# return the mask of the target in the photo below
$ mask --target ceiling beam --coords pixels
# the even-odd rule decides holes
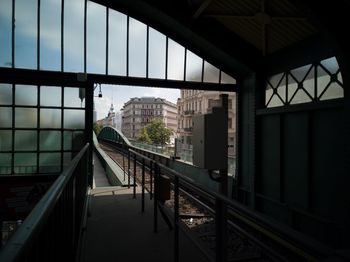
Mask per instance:
[[[213,1],[211,0],[204,0],[200,5],[195,12],[193,16],[193,18],[197,19],[204,11],[210,4]]]

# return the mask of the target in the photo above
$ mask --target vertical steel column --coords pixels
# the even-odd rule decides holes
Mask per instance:
[[[84,3],[84,73],[87,73],[87,0],[85,0]]]
[[[154,224],[154,232],[157,233],[158,225],[158,215],[157,217],[158,211],[157,207],[158,203],[157,201],[158,195],[158,191],[157,187],[158,183],[158,178],[159,168],[156,162],[154,165],[154,198],[153,196],[154,204]]]
[[[150,164],[150,200],[152,200],[153,196],[153,191],[152,193],[153,189],[153,162],[151,159]]]
[[[93,87],[93,83],[91,82],[84,84],[85,92],[86,96],[85,111],[85,127],[86,139],[89,144],[88,157],[88,161],[89,167],[87,172],[89,176],[88,178],[89,182],[89,186],[92,187],[93,185],[93,150],[92,151],[93,143],[93,91],[94,93]]]
[[[142,210],[141,208],[142,213],[144,212],[145,208],[145,195],[144,197],[145,189],[145,160],[143,157],[142,162]]]
[[[61,0],[61,72],[64,72],[64,0]]]
[[[12,55],[11,53],[12,57],[12,68],[15,68],[15,0],[12,0],[12,26],[11,31],[12,29],[12,36],[11,34],[12,39],[12,43],[11,41],[12,47],[11,45],[12,49]]]
[[[227,260],[227,230],[226,211],[226,207],[224,203],[220,199],[216,199],[215,204],[215,211],[216,209],[215,216],[216,238],[216,245],[215,249],[216,253],[216,262],[226,262]]]
[[[133,197],[135,200],[136,196],[136,154],[134,154],[134,173],[133,171],[134,175],[133,188]]]
[[[125,181],[125,167],[124,152],[125,152],[123,147],[122,161],[123,169],[123,181]],[[125,145],[121,146],[124,147],[124,146]]]
[[[130,152],[128,148],[128,188],[130,188],[130,172],[131,174],[130,165]]]
[[[179,260],[179,179],[176,175],[175,177],[174,186],[174,262],[178,262]]]
[[[41,1],[39,0],[37,2],[37,70],[40,70],[40,15],[41,5]]]
[[[110,8],[106,7],[106,55],[105,74],[108,75],[109,73],[108,67],[109,63],[109,9]],[[125,173],[124,174],[125,176]]]

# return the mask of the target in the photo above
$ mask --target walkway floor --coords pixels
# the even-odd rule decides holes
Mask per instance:
[[[137,188],[137,198],[133,200],[132,193],[132,188],[121,187],[99,186],[102,180],[100,176],[104,171],[98,162],[98,158],[95,158],[95,165],[94,174],[96,178],[96,188],[92,190],[90,199],[91,211],[91,215],[88,219],[87,224],[86,239],[85,246],[83,251],[82,260],[89,262],[101,262],[120,261],[124,262],[157,261],[173,261],[173,231],[170,231],[160,216],[158,220],[159,224],[158,233],[153,233],[153,202],[149,200],[149,195],[146,193],[146,198],[145,213],[141,213],[141,200],[140,187]],[[180,233],[180,261],[192,262],[195,261],[207,261],[197,247],[186,237]]]

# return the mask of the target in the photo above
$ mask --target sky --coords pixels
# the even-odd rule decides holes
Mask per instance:
[[[117,113],[129,99],[135,97],[145,97],[143,96],[152,97],[157,97],[164,98],[169,101],[176,104],[177,100],[180,96],[180,89],[159,88],[143,87],[133,86],[111,85],[101,85],[101,89],[103,97],[101,98],[97,97],[99,92],[99,87],[95,88],[94,98],[95,108],[97,112],[97,119],[100,119],[106,117],[112,102]]]

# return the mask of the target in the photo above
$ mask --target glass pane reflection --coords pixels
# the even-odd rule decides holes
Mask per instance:
[[[83,110],[64,110],[64,128],[73,129],[84,129],[85,127],[85,111]]]
[[[149,77],[152,78],[164,79],[165,78],[165,74],[166,52],[166,36],[151,28],[149,28]]]
[[[18,174],[23,174],[36,173],[37,171],[37,164],[36,166],[37,158],[37,154],[35,153],[16,153],[14,156],[14,172]]]
[[[15,88],[15,92],[16,96],[15,97],[15,101],[16,105],[33,105],[33,106],[37,105],[37,86],[27,85],[16,85]]]
[[[3,67],[11,67],[12,65],[12,0],[1,0],[0,3],[0,44],[1,42],[0,49],[0,66]]]
[[[40,105],[43,106],[56,106],[60,107],[61,105],[61,87],[51,86],[41,86],[40,89]]]
[[[146,25],[132,18],[129,18],[129,76],[142,77],[146,77],[146,35],[147,37]]]
[[[106,47],[106,7],[89,1],[87,3],[87,71],[91,73],[98,73],[103,74],[105,73]]]
[[[35,131],[16,131],[15,134],[15,150],[22,151],[33,151],[37,149],[37,132]]]
[[[37,109],[29,108],[16,108],[15,111],[15,127],[18,128],[36,128],[37,126]]]
[[[40,5],[41,5],[40,20],[40,69],[47,70],[59,71],[61,68],[61,1],[41,0]]]
[[[10,84],[0,84],[0,104],[3,105],[11,105],[12,103],[12,85]]]
[[[58,172],[60,171],[61,159],[61,153],[41,153],[39,156],[39,172],[42,173],[49,173]]]
[[[64,71],[69,72],[84,72],[84,0],[71,0],[65,1],[64,10]]]
[[[168,79],[177,80],[183,80],[184,78],[184,59],[185,51],[184,47],[180,45],[174,41],[170,39],[168,41],[168,73],[167,75]]]
[[[203,60],[198,56],[191,52],[192,51],[187,50],[186,67],[186,80],[189,81],[201,81],[202,77],[202,62]]]
[[[61,128],[61,110],[59,109],[40,109],[40,128]]]
[[[15,67],[20,68],[37,69],[37,0],[16,0],[15,3]]]
[[[82,88],[69,87],[65,87],[64,90],[64,107],[71,107],[84,108],[85,106],[85,90]]]
[[[204,82],[217,83],[219,82],[219,76],[220,70],[214,66],[209,63],[205,61],[204,66],[204,73],[203,80]]]
[[[59,131],[40,131],[40,150],[60,150],[61,148],[61,132]]]
[[[0,151],[11,151],[12,149],[12,131],[8,130],[0,130]]]
[[[109,74],[126,76],[126,46],[127,40],[126,42],[127,36],[127,16],[123,14],[113,10],[109,10],[109,35],[108,66]]]

